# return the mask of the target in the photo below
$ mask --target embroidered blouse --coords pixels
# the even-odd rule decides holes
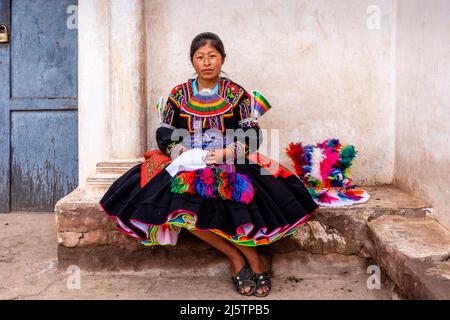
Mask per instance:
[[[262,135],[256,122],[251,120],[251,96],[244,88],[227,78],[221,77],[210,96],[198,91],[197,79],[190,79],[186,82],[178,85],[171,90],[162,113],[162,122],[156,133],[156,138],[159,149],[164,153],[174,159],[185,150],[192,148],[217,149],[231,146],[238,156],[245,156],[258,149],[262,141]],[[235,131],[227,131],[227,129],[242,129]],[[177,129],[185,129],[180,131],[173,132]]]

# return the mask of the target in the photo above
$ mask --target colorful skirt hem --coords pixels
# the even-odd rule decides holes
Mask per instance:
[[[288,224],[283,227],[278,227],[267,235],[267,228],[260,228],[253,237],[249,237],[254,228],[253,224],[249,223],[239,226],[236,230],[235,235],[230,235],[219,229],[202,229],[196,226],[197,217],[196,213],[185,210],[177,210],[168,215],[168,219],[164,224],[158,225],[147,224],[137,219],[130,219],[130,223],[149,236],[143,238],[127,226],[120,218],[109,213],[100,205],[102,211],[106,213],[110,218],[116,222],[116,228],[121,232],[136,239],[143,245],[147,247],[159,245],[165,245],[174,246],[177,244],[178,236],[182,228],[189,230],[210,231],[230,241],[239,245],[254,247],[258,246],[271,244],[283,238],[293,234],[307,221],[308,221],[318,208],[315,209],[312,213],[305,216],[293,224]]]

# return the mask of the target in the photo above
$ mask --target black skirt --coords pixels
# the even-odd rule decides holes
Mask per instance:
[[[235,172],[246,175],[251,181],[254,191],[254,196],[249,204],[216,198],[205,198],[197,194],[179,194],[171,191],[171,184],[172,178],[166,170],[162,170],[148,182],[145,186],[141,187],[141,164],[136,165],[116,180],[100,200],[102,210],[117,222],[117,229],[135,238],[145,246],[160,245],[175,245],[181,228],[200,230],[208,230],[240,245],[253,246],[266,245],[292,234],[305,222],[311,217],[318,207],[301,181],[295,174],[285,175],[272,175],[258,164],[252,162],[244,164],[235,164]]]

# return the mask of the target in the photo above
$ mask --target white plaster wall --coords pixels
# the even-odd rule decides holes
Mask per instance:
[[[329,137],[336,137],[357,147],[359,151],[353,170],[354,181],[359,184],[383,184],[392,182],[434,205],[436,217],[444,224],[450,225],[450,193],[448,179],[450,175],[450,78],[450,0],[381,0],[376,3],[381,13],[380,30],[372,30],[365,25],[372,16],[366,12],[374,1],[358,0],[333,1],[283,0],[234,0],[225,2],[216,0],[145,0],[146,59],[140,59],[148,84],[142,97],[147,96],[147,149],[156,147],[154,136],[156,125],[155,101],[163,94],[166,98],[170,88],[194,75],[188,56],[192,37],[203,31],[213,31],[223,38],[228,56],[224,69],[231,78],[248,89],[258,89],[268,97],[274,108],[260,120],[263,127],[280,129],[280,151],[291,141],[317,142]],[[95,163],[109,159],[111,147],[111,79],[111,50],[117,47],[110,43],[110,0],[79,0],[79,184],[84,187],[87,177],[95,174]],[[137,65],[136,72],[126,75],[143,80]],[[140,109],[141,103],[131,103]],[[137,52],[128,51],[134,58]]]
[[[395,174],[395,183],[421,198],[427,200],[433,205],[436,217],[442,223],[450,227],[450,186],[449,182],[450,172],[450,1],[444,0],[423,1],[419,0],[398,0],[397,51],[397,126],[396,130],[397,140]]]
[[[320,142],[329,137],[335,137],[356,146],[359,152],[353,168],[354,182],[361,184],[380,184],[391,183],[393,178],[395,141],[394,94],[394,39],[393,32],[395,24],[394,0],[380,0],[376,3],[381,11],[381,27],[378,31],[367,28],[367,8],[375,3],[371,0],[318,1],[302,0],[233,0],[229,1],[209,0],[146,0],[148,108],[148,147],[155,147],[154,134],[156,127],[155,102],[160,95],[167,96],[171,88],[193,76],[194,71],[188,58],[190,44],[194,36],[201,32],[210,31],[217,33],[223,40],[228,57],[223,69],[233,80],[242,85],[248,90],[257,89],[267,96],[274,108],[260,120],[263,128],[280,128],[280,150],[284,149],[290,141],[301,141],[305,143]],[[283,153],[282,161],[287,161]]]
[[[78,19],[78,54],[79,58],[78,71],[79,82],[78,93],[79,153],[79,186],[85,187],[87,177],[95,175],[96,164],[109,156],[110,142],[109,109],[110,94],[109,83],[109,18],[109,0],[79,0]]]

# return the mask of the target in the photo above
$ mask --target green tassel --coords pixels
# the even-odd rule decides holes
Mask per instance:
[[[187,192],[189,187],[188,185],[183,183],[183,180],[179,177],[174,177],[171,182],[171,191],[174,193],[182,194]]]
[[[322,182],[318,180],[317,180],[312,179],[308,181],[310,185],[314,188],[315,187],[320,187],[322,184]]]
[[[224,195],[222,195],[219,191],[220,187],[223,182],[220,176],[220,172],[224,171],[223,170],[217,169],[215,171],[215,179],[216,183],[214,187],[215,189],[215,193],[219,195],[222,199],[225,199]]]
[[[357,152],[354,146],[350,145],[346,145],[348,146],[343,147],[340,152],[340,168],[343,173],[347,168],[351,166],[352,161],[355,157]]]
[[[310,194],[313,198],[318,198],[319,194],[313,189],[315,188],[307,188]]]

